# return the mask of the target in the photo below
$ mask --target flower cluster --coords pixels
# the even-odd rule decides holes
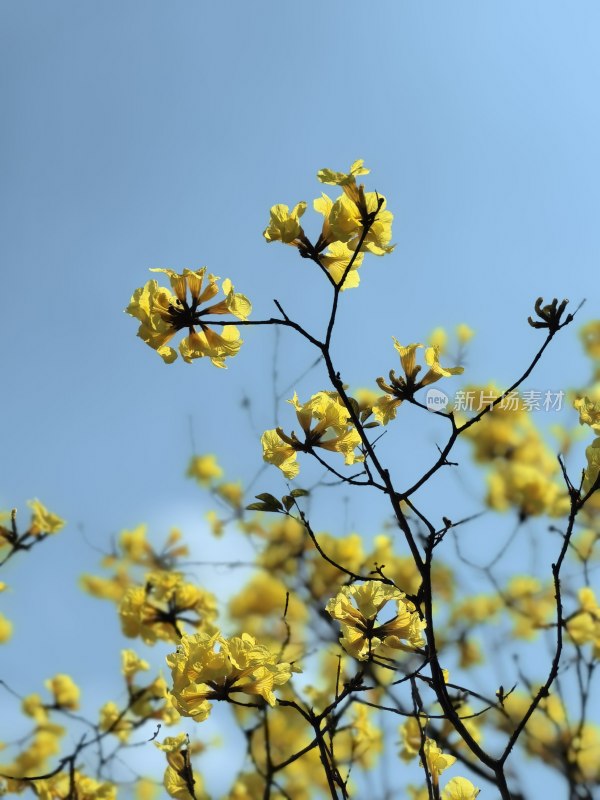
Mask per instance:
[[[102,558],[102,566],[112,570],[113,574],[109,577],[85,574],[81,578],[82,588],[91,595],[120,604],[129,589],[139,585],[143,575],[138,578],[133,574],[143,567],[145,575],[149,569],[153,572],[175,571],[180,558],[188,555],[188,546],[181,543],[182,533],[177,529],[172,529],[160,549],[156,549],[148,539],[147,525],[141,524],[134,528],[122,530],[118,538],[113,552]]]
[[[122,650],[121,655],[121,670],[125,680],[127,696],[125,705],[109,701],[101,707],[99,717],[99,730],[114,735],[122,742],[126,742],[132,732],[149,719],[158,720],[167,725],[172,725],[179,720],[180,716],[171,703],[166,680],[160,675],[148,683],[142,685],[137,677],[137,672],[149,671],[149,664],[132,650]]]
[[[569,719],[570,715],[557,693],[543,698],[529,719],[525,729],[524,745],[528,753],[548,764],[556,764],[556,753],[564,754],[573,778],[576,782],[600,782],[600,727],[589,722],[578,723]],[[499,717],[498,726],[510,732],[524,716],[531,704],[531,696],[522,692],[514,692],[504,700],[502,713]],[[531,689],[532,696],[538,690],[534,685]]]
[[[389,383],[382,377],[377,378],[377,384],[386,394],[375,401],[373,405],[374,416],[380,424],[386,424],[391,420],[395,418],[397,409],[404,400],[412,400],[418,390],[437,381],[443,377],[462,374],[464,370],[461,366],[445,368],[439,362],[440,349],[438,345],[425,348],[424,360],[429,368],[426,374],[418,381],[417,377],[422,367],[416,364],[416,350],[425,347],[417,342],[403,347],[394,337],[394,346],[399,354],[404,375],[398,377],[393,369],[389,374]]]
[[[403,592],[394,587],[378,581],[368,581],[363,584],[343,587],[339,593],[327,603],[326,609],[330,616],[341,623],[341,644],[346,651],[359,660],[369,660],[375,655],[387,655],[390,649],[411,652],[419,651],[424,645],[422,634],[425,624],[420,618],[413,603],[407,599]],[[387,622],[383,622],[378,615],[390,600],[394,604],[395,612]]]
[[[300,470],[296,461],[298,452],[311,453],[316,447],[343,454],[347,466],[365,460],[363,455],[354,451],[361,445],[360,435],[350,420],[348,411],[337,394],[330,392],[318,392],[306,404],[300,404],[296,393],[290,401],[296,410],[297,418],[304,435],[303,441],[293,431],[289,436],[280,427],[265,432],[261,438],[264,460],[280,468],[287,478],[295,478]],[[316,424],[312,427],[314,420]]]
[[[183,637],[177,651],[166,658],[171,669],[173,682],[172,699],[174,705],[181,715],[193,717],[197,721],[202,721],[208,717],[211,707],[210,700],[227,700],[231,695],[240,693],[261,698],[272,706],[276,703],[274,688],[287,682],[296,668],[286,662],[280,662],[278,656],[266,647],[257,643],[254,637],[245,633],[240,637],[224,638],[219,632],[211,634],[200,633]]]
[[[203,782],[201,776],[194,772],[191,765],[191,756],[199,752],[203,749],[202,745],[190,743],[186,734],[182,733],[175,736],[165,738],[163,742],[155,742],[155,746],[166,754],[167,766],[163,779],[163,784],[169,796],[178,800],[209,800],[203,789]]]
[[[487,505],[498,511],[515,510],[521,519],[547,514],[555,518],[569,512],[569,499],[562,480],[557,480],[559,469],[558,461],[544,440],[532,419],[531,411],[521,404],[515,395],[515,405],[498,403],[488,410],[476,425],[472,425],[464,431],[464,436],[474,446],[474,457],[477,462],[489,465]],[[479,392],[490,405],[504,393],[495,386],[490,384],[467,391]]]
[[[11,512],[5,511],[0,512],[0,549],[6,546],[10,546],[14,549],[28,549],[35,539],[40,540],[51,534],[59,532],[65,525],[65,520],[49,510],[37,499],[27,501],[32,513],[29,527],[25,532],[19,535],[16,527],[17,513],[15,509]]]
[[[571,639],[576,645],[581,646],[589,643],[593,645],[592,654],[594,659],[600,660],[600,608],[594,592],[591,587],[587,586],[581,588],[578,593],[579,606],[575,613],[571,615],[567,623],[567,630]]]
[[[134,292],[126,312],[140,321],[138,336],[151,347],[156,350],[166,363],[172,363],[177,357],[177,352],[167,344],[179,330],[185,330],[189,333],[179,343],[179,352],[186,363],[198,358],[208,357],[216,367],[225,367],[225,359],[237,354],[242,343],[238,329],[232,325],[225,325],[219,335],[202,319],[207,315],[221,315],[230,314],[245,321],[252,310],[250,302],[243,294],[235,293],[229,278],[221,282],[224,299],[200,309],[203,304],[211,301],[219,293],[218,278],[211,274],[206,275],[206,267],[195,271],[186,269],[181,274],[169,269],[155,269],[150,271],[164,273],[169,277],[172,291],[159,285],[156,280],[151,280]]]
[[[343,289],[356,287],[359,282],[358,269],[362,262],[364,252],[380,255],[391,253],[394,247],[391,243],[393,214],[386,209],[386,199],[376,192],[365,192],[364,185],[356,183],[356,177],[370,173],[361,159],[352,164],[348,173],[341,173],[326,169],[320,170],[317,175],[320,182],[340,187],[343,193],[335,200],[324,193],[312,203],[315,210],[323,216],[322,229],[315,244],[310,241],[300,223],[300,219],[306,211],[307,205],[304,201],[297,204],[291,211],[287,205],[279,204],[271,208],[269,225],[263,233],[267,242],[277,241],[297,247],[303,257],[312,259],[327,271],[333,283]]]
[[[134,585],[127,590],[119,606],[119,612],[123,633],[129,637],[140,637],[147,643],[154,643],[159,639],[169,641],[179,641],[182,622],[197,629],[212,630],[212,622],[216,619],[217,613],[216,599],[212,593],[184,580],[182,574],[165,571],[158,571],[147,575],[144,586]]]

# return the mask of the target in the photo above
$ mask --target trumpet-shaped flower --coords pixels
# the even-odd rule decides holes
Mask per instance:
[[[489,477],[489,491],[486,499],[489,506],[498,511],[504,511],[510,508],[516,508],[522,518],[544,514],[552,516],[561,516],[569,512],[569,499],[565,490],[559,485],[542,469],[537,466],[511,461],[497,463]]]
[[[12,634],[13,627],[11,622],[5,616],[0,613],[0,643],[5,643],[11,638]]]
[[[368,660],[375,654],[385,652],[385,648],[410,652],[420,649],[424,643],[422,634],[425,624],[420,618],[413,603],[407,599],[403,592],[394,587],[378,581],[368,581],[363,584],[343,587],[337,595],[328,602],[326,609],[330,615],[341,623],[341,644],[348,653],[359,660]],[[386,623],[377,617],[390,600],[395,605],[395,614]]]
[[[422,744],[422,735],[423,722],[419,725],[419,720],[415,717],[410,717],[400,726],[399,730],[401,737],[401,747],[399,755],[405,761],[410,761],[418,755]]]
[[[395,418],[397,409],[404,399],[411,400],[417,391],[445,377],[462,374],[464,370],[462,366],[444,368],[439,362],[440,346],[426,347],[424,356],[425,362],[429,368],[426,374],[418,381],[418,374],[421,370],[421,366],[416,364],[416,350],[423,348],[422,344],[415,343],[405,346],[401,345],[394,337],[394,346],[400,356],[404,376],[397,376],[393,369],[389,374],[389,383],[382,377],[377,378],[378,385],[386,394],[373,404],[373,410],[375,417],[380,424],[385,424]]]
[[[57,674],[51,679],[45,680],[45,686],[52,694],[54,698],[54,703],[57,708],[72,710],[77,710],[79,707],[79,702],[80,690],[71,677],[65,674]]]
[[[125,593],[119,607],[119,612],[123,633],[130,638],[139,636],[147,643],[152,644],[158,640],[177,641],[180,633],[180,625],[184,622],[198,629],[213,630],[212,622],[217,617],[216,599],[211,593],[191,583],[186,583],[181,574],[165,571],[157,571],[147,576],[145,586],[132,586]]]
[[[471,783],[468,779],[461,777],[454,777],[446,784],[442,791],[441,800],[475,800],[479,794],[480,790]]]
[[[318,180],[325,184],[336,185],[341,187],[348,185],[355,184],[355,176],[369,174],[370,170],[364,167],[364,160],[360,159],[353,162],[348,173],[337,172],[326,168],[320,170],[317,174]]]
[[[31,524],[29,530],[32,536],[38,536],[41,534],[49,534],[56,533],[64,527],[65,521],[57,515],[51,512],[38,500],[36,499],[27,502],[32,510]]]
[[[169,797],[179,800],[207,800],[207,796],[204,790],[201,776],[193,771],[191,763],[191,756],[202,751],[203,747],[198,743],[190,743],[186,734],[183,733],[173,737],[166,737],[162,743],[155,741],[155,746],[166,754],[167,766],[163,779],[163,785]]]
[[[315,209],[324,215],[325,219],[319,243],[323,244],[335,241],[347,242],[350,249],[355,250],[359,247],[376,255],[383,255],[394,250],[390,244],[393,215],[385,209],[385,198],[374,192],[365,193],[363,184],[357,185],[356,176],[368,174],[369,170],[365,168],[363,160],[357,160],[352,164],[348,173],[341,173],[326,169],[319,170],[317,177],[323,183],[339,186],[344,194],[333,203],[326,194],[320,199],[315,201]]]
[[[222,477],[224,471],[218,463],[215,455],[210,454],[192,456],[185,476],[195,479],[201,486],[207,486]]]
[[[594,592],[590,587],[584,587],[579,590],[579,608],[570,618],[567,624],[567,630],[573,642],[580,646],[589,643],[593,643],[593,658],[600,659],[600,608]]]
[[[443,771],[454,764],[456,757],[444,754],[437,744],[432,740],[428,738],[424,741],[423,749],[427,768],[431,776],[434,786],[438,786],[439,782],[439,777]]]
[[[179,347],[180,354],[187,363],[197,358],[208,357],[216,367],[225,367],[225,359],[238,353],[242,343],[239,332],[235,326],[225,325],[218,334],[203,321],[203,317],[208,314],[221,315],[230,314],[242,320],[246,319],[251,311],[251,304],[244,295],[234,292],[234,288],[229,279],[223,280],[221,288],[226,298],[201,309],[202,304],[209,302],[219,293],[218,278],[212,274],[206,275],[206,267],[196,271],[186,270],[181,275],[169,269],[155,269],[150,271],[165,273],[169,277],[172,291],[159,285],[156,280],[152,280],[134,292],[126,312],[140,321],[138,336],[159,353],[166,363],[171,363],[177,358],[177,352],[167,344],[179,330],[187,330],[189,334],[181,340]]]
[[[584,493],[588,493],[595,487],[599,480],[600,470],[600,437],[597,437],[586,449],[587,466],[584,473],[584,477],[582,489]]]
[[[320,262],[328,272],[336,285],[341,285],[341,290],[358,287],[360,281],[358,270],[362,263],[363,259],[363,253],[354,253],[344,242],[334,241],[329,246],[327,252],[320,256]]]
[[[296,461],[298,451],[310,453],[316,447],[343,454],[347,466],[364,460],[364,455],[355,453],[362,441],[358,432],[351,422],[346,408],[337,394],[329,392],[319,392],[304,404],[300,403],[296,393],[289,402],[294,406],[304,437],[304,442],[293,431],[289,436],[280,428],[266,431],[262,436],[263,456],[264,460],[279,467],[287,478],[293,478],[299,473],[299,467]]]
[[[35,782],[35,794],[41,800],[59,800],[70,797],[75,797],[79,800],[117,800],[117,786],[109,782],[102,782],[83,774],[78,771],[54,773],[51,777]]]
[[[181,715],[193,717],[197,722],[208,718],[211,707],[210,700],[227,700],[231,694],[242,693],[253,696],[260,696],[273,707],[276,702],[274,688],[285,683],[290,679],[293,668],[288,662],[280,662],[278,656],[266,647],[257,643],[254,637],[244,632],[240,637],[226,639],[218,633],[212,634],[201,633],[183,637],[177,651],[166,658],[171,669],[173,682],[172,702]]]
[[[392,252],[395,246],[391,244],[393,215],[386,207],[386,199],[375,192],[364,192],[362,185],[358,187],[347,184],[343,187],[345,193],[334,201],[324,193],[314,201],[314,209],[324,216],[322,231],[319,240],[319,248],[335,242],[345,243],[350,251],[361,250],[380,256]]]
[[[150,667],[149,663],[145,660],[139,657],[136,652],[131,649],[125,649],[121,651],[121,671],[128,683],[129,683],[138,672],[143,671],[148,671]]]
[[[575,408],[579,413],[579,420],[581,425],[588,424],[596,433],[600,433],[600,400],[595,401],[586,396],[575,400],[573,404]]]
[[[305,213],[307,205],[305,201],[299,203],[290,211],[288,206],[283,204],[278,204],[272,207],[270,211],[270,222],[263,235],[267,242],[278,241],[295,246],[298,246],[304,239],[304,232],[300,224],[299,219]]]

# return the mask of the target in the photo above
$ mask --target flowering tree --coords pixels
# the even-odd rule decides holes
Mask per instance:
[[[600,437],[588,443],[585,462],[565,466],[574,435],[564,429],[557,458],[534,423],[533,408],[558,398],[531,396],[523,386],[554,338],[575,318],[564,302],[537,300],[529,322],[543,338],[525,371],[508,387],[462,386],[451,401],[437,386],[460,377],[471,331],[459,324],[452,359],[447,334],[438,328],[429,344],[395,342],[394,367],[369,388],[348,387],[333,358],[332,344],[343,291],[358,288],[363,259],[392,253],[392,215],[383,196],[356,181],[369,171],[357,160],[346,174],[322,169],[317,178],[339,194],[315,199],[314,210],[324,218],[317,238],[311,241],[300,224],[307,204],[273,206],[264,239],[285,243],[313,264],[332,300],[320,331],[310,331],[276,300],[276,316],[255,320],[248,297],[203,269],[165,270],[133,293],[127,312],[139,321],[138,336],[168,363],[208,358],[219,369],[240,351],[243,325],[292,329],[323,362],[327,378],[308,399],[292,394],[287,422],[262,434],[263,459],[284,475],[280,496],[260,491],[250,503],[241,484],[226,480],[215,455],[194,455],[187,472],[216,502],[207,519],[215,536],[241,534],[255,545],[255,570],[246,585],[222,608],[213,594],[189,577],[188,547],[175,530],[159,549],[151,544],[144,525],[121,534],[116,550],[103,561],[104,574],[83,576],[85,591],[115,603],[124,635],[166,649],[167,677],[142,678],[151,665],[131,648],[120,653],[126,700],[105,702],[94,720],[78,716],[79,689],[71,675],[49,677],[43,694],[21,695],[21,710],[31,721],[31,735],[11,745],[0,767],[4,794],[32,794],[46,800],[103,800],[128,792],[143,800],[163,791],[180,800],[208,798],[193,756],[203,750],[202,725],[217,704],[227,704],[247,743],[243,768],[232,776],[226,800],[363,797],[374,774],[383,776],[372,796],[465,800],[477,797],[534,798],[514,767],[523,756],[541,760],[564,780],[560,796],[591,799],[600,784],[600,729],[591,718],[596,668],[600,654],[600,610],[591,584],[600,535]],[[424,487],[434,488],[440,474],[459,465],[451,459],[463,440],[488,479],[487,507],[516,516],[516,526],[492,557],[464,550],[463,532],[489,523],[478,514],[451,521]],[[310,504],[313,491],[298,484],[304,463],[317,462],[331,484],[385,498],[393,523],[370,544],[360,536],[320,532]],[[443,419],[447,439],[420,477],[409,485],[393,473],[379,447],[382,434],[402,436],[402,404]],[[26,530],[14,510],[3,518],[0,532],[1,564],[59,532],[65,523],[36,500]],[[524,574],[519,564],[506,576],[498,567],[533,518],[551,519],[546,548],[552,551],[548,575]],[[570,394],[582,426],[600,434],[600,323],[594,321],[582,329],[583,345],[595,368],[589,386]],[[165,755],[164,790],[142,775],[125,785],[117,770],[131,746],[158,747]],[[515,654],[515,664],[496,681],[492,669],[498,647]],[[85,728],[73,748],[64,743],[63,722]],[[0,615],[0,642],[10,639],[11,623]],[[485,583],[485,591],[469,593],[469,574]],[[453,542],[458,558],[449,558],[448,543]],[[2,681],[9,698],[18,690]]]

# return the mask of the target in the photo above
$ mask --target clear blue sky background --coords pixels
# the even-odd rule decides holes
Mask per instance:
[[[525,323],[537,295],[587,299],[580,321],[598,316],[598,263],[600,252],[600,108],[599,5],[594,2],[343,2],[313,3],[92,2],[4,2],[0,5],[1,163],[0,190],[3,366],[0,507],[24,506],[35,495],[70,521],[67,531],[9,569],[4,578],[13,588],[0,607],[16,624],[13,646],[3,650],[3,674],[24,693],[58,670],[94,677],[99,699],[105,699],[118,627],[111,607],[76,595],[77,574],[92,570],[112,534],[146,520],[159,536],[177,524],[193,539],[196,556],[214,552],[203,522],[205,502],[183,473],[192,448],[190,420],[198,452],[216,451],[231,478],[250,479],[262,463],[258,435],[274,422],[270,379],[274,337],[269,329],[246,330],[246,344],[226,372],[205,363],[166,365],[135,336],[136,322],[122,313],[132,292],[149,278],[148,267],[194,268],[205,264],[252,298],[257,318],[273,313],[272,297],[319,332],[330,291],[317,273],[289,249],[262,240],[271,204],[312,200],[322,190],[314,175],[323,166],[342,169],[361,156],[373,170],[367,184],[385,194],[395,216],[393,256],[364,261],[361,288],[345,295],[334,350],[343,378],[353,386],[368,385],[398,363],[390,338],[421,342],[435,326],[467,322],[477,330],[467,377],[506,383],[527,364],[541,337]],[[567,331],[528,388],[558,390],[586,381],[587,373],[573,330]],[[408,477],[435,456],[435,431],[424,450],[414,432],[404,430],[389,448]],[[326,502],[316,526],[377,532],[371,506],[352,504],[350,515]],[[281,388],[313,360],[313,354],[286,334],[282,336]],[[298,388],[305,395],[325,387],[317,369]],[[273,469],[262,477],[256,491],[283,488]],[[89,648],[82,645],[92,624],[103,632]],[[252,424],[239,407],[245,395],[251,400]]]

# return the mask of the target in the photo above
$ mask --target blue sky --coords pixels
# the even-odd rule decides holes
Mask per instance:
[[[183,475],[194,437],[198,452],[215,451],[231,477],[249,481],[262,464],[258,435],[274,422],[270,379],[274,341],[272,330],[246,330],[246,344],[226,372],[203,363],[166,365],[135,336],[136,323],[122,312],[133,290],[148,280],[150,267],[208,267],[252,298],[256,318],[271,315],[275,296],[290,313],[320,331],[329,288],[290,250],[261,239],[271,204],[310,201],[322,190],[314,175],[324,165],[341,170],[360,157],[373,169],[367,184],[385,194],[395,216],[393,256],[364,261],[361,288],[345,296],[333,349],[345,381],[365,386],[397,364],[391,340],[422,341],[435,326],[467,322],[478,332],[470,356],[468,379],[507,382],[527,364],[540,338],[525,322],[537,295],[587,299],[580,321],[598,316],[597,264],[600,253],[600,129],[598,33],[600,10],[596,2],[412,2],[244,3],[21,1],[0,5],[0,90],[2,98],[0,208],[0,261],[6,296],[0,323],[5,341],[0,506],[25,508],[26,499],[36,496],[69,520],[69,530],[6,572],[13,589],[2,609],[16,622],[15,645],[6,649],[7,674],[22,675],[19,652],[34,636],[38,653],[29,677],[32,684],[77,662],[83,674],[104,675],[117,628],[108,606],[78,598],[79,619],[63,612],[81,571],[93,569],[111,534],[146,520],[160,537],[172,525],[181,525],[203,555],[212,545],[202,521],[206,502]],[[585,382],[587,373],[573,329],[566,331],[528,388],[556,390]],[[280,387],[293,380],[314,358],[304,345],[283,333]],[[73,653],[73,633],[93,623],[110,628],[104,645]],[[372,527],[370,506],[353,504],[346,525]],[[298,388],[306,394],[325,388],[318,368]],[[323,527],[340,521],[339,507],[323,504]],[[281,489],[280,478],[265,472],[257,490]],[[405,431],[400,450],[420,445],[413,431]],[[418,451],[425,463],[434,450],[435,433],[427,433],[430,451]],[[49,631],[58,619],[63,629],[60,647]],[[239,407],[244,396],[251,400],[252,424]]]

